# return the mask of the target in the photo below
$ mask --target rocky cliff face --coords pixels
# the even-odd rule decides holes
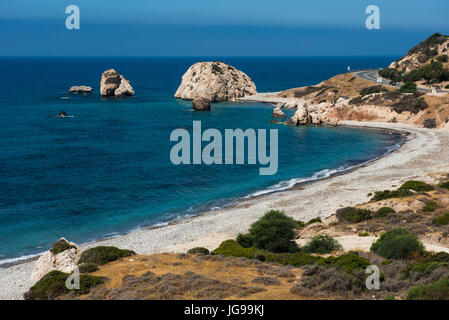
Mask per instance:
[[[246,74],[227,64],[222,62],[202,62],[192,65],[182,77],[182,82],[174,96],[177,98],[191,100],[199,98],[205,98],[213,102],[220,101],[234,101],[238,98],[248,95],[256,94],[256,86]]]
[[[398,60],[390,64],[389,68],[397,69],[399,72],[407,73],[419,68],[426,64],[430,63],[432,61],[440,61],[444,63],[448,62],[446,59],[448,54],[449,48],[449,36],[442,35],[438,33],[436,33],[425,40],[413,48],[409,50],[405,56]]]
[[[129,81],[113,69],[107,69],[102,75],[100,86],[100,92],[102,96],[131,96],[135,93]]]

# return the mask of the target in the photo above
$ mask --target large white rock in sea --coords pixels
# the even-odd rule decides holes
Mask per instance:
[[[223,62],[200,62],[191,66],[182,77],[182,82],[174,96],[178,98],[189,100],[200,98],[206,98],[213,102],[220,101],[234,101],[238,98],[248,95],[253,95],[257,93],[255,85],[247,75],[241,71]]]
[[[82,251],[76,244],[72,242],[68,242],[65,238],[61,238],[58,242],[56,242],[50,250],[45,252],[38,260],[35,265],[30,279],[31,282],[34,283],[38,281],[45,275],[53,270],[57,270],[65,273],[69,273],[73,272],[81,255]]]
[[[109,69],[103,72],[100,84],[100,92],[102,96],[131,96],[135,93],[129,81],[113,69]]]

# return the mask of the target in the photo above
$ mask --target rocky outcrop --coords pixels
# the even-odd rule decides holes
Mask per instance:
[[[194,110],[199,111],[210,111],[211,103],[212,102],[208,99],[204,98],[197,98],[192,101],[192,106]]]
[[[89,86],[73,86],[69,88],[69,93],[89,93],[93,91],[93,88]]]
[[[102,75],[100,86],[100,92],[102,96],[130,96],[134,95],[134,91],[129,81],[113,69],[107,69]]]
[[[220,101],[234,101],[239,98],[249,95],[253,95],[257,93],[255,85],[247,75],[241,71],[223,62],[200,62],[191,66],[182,77],[182,81],[174,96],[181,99],[192,100],[199,98],[204,98],[213,102]]]
[[[298,105],[297,110],[294,115],[290,118],[290,123],[294,125],[302,125],[311,123],[311,117],[309,114],[309,112],[306,104],[300,104],[302,105]]]
[[[281,118],[285,117],[285,113],[282,111],[280,107],[275,107],[272,113],[272,117],[277,117]]]
[[[399,70],[400,72],[407,73],[420,68],[424,65],[429,63],[432,61],[438,61],[440,57],[448,55],[449,43],[449,36],[442,35],[438,33],[436,33],[431,36],[416,46],[410,49],[406,55],[400,59],[390,64],[389,68],[393,68]]]
[[[45,275],[53,270],[57,270],[62,272],[69,273],[73,272],[81,255],[82,251],[75,243],[66,241],[66,239],[62,238],[53,246],[51,250],[47,251],[39,258],[34,267],[30,280],[33,283],[37,282]]]

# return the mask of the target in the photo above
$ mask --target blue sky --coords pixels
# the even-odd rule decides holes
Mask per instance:
[[[102,0],[0,0],[0,56],[318,56],[353,55],[403,55],[408,49],[434,32],[449,33],[449,1],[445,0],[312,0],[257,0]],[[381,30],[367,30],[365,26],[365,8],[372,3],[381,9]],[[81,12],[81,30],[66,30],[65,25],[65,8],[72,4],[77,5]]]

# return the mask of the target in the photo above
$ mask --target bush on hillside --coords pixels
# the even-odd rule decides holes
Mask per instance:
[[[282,211],[272,210],[268,212],[256,222],[252,224],[248,234],[238,236],[237,241],[240,244],[244,247],[253,247],[279,253],[282,252],[295,252],[299,249],[297,245],[293,240],[295,234],[294,231],[297,227],[297,223],[291,218],[285,215]]]
[[[353,223],[357,223],[366,220],[371,219],[371,211],[370,211],[366,209],[362,209],[351,207],[344,207],[346,208],[339,209],[336,211],[336,215],[339,220],[341,221],[345,221]]]
[[[364,88],[360,91],[360,95],[363,96],[375,93],[388,92],[389,90],[385,88],[384,89],[381,85],[375,85],[377,86],[366,87]]]
[[[90,263],[99,265],[103,265],[109,262],[117,260],[126,257],[131,256],[137,254],[133,251],[129,250],[125,250],[110,246],[100,246],[91,248],[83,252],[79,260],[79,264],[86,263]]]
[[[340,250],[343,248],[342,247],[339,242],[331,237],[320,235],[322,236],[317,236],[312,238],[303,249],[306,253],[320,253],[318,254],[330,253],[334,251]]]
[[[53,255],[56,255],[62,252],[76,247],[72,245],[67,241],[65,239],[61,239],[54,243],[50,251]]]
[[[400,189],[398,190],[391,190],[377,191],[372,198],[371,201],[375,201],[388,200],[386,199],[405,197],[413,195],[414,193],[409,190],[404,189]]]
[[[396,213],[394,209],[390,207],[380,207],[376,212],[376,216],[379,217],[385,217],[391,214]]]
[[[206,255],[210,253],[208,249],[203,247],[195,247],[193,248],[188,250],[187,253],[188,254],[204,254]]]
[[[446,214],[441,215],[433,220],[432,223],[436,225],[443,226],[448,225],[449,223],[449,213],[444,213]]]
[[[441,183],[438,185],[438,187],[443,188],[449,190],[449,181]]]
[[[89,263],[83,263],[78,266],[80,274],[81,273],[91,273],[96,271],[99,270],[98,266],[97,264]]]
[[[260,261],[273,262],[285,265],[290,265],[298,267],[315,263],[318,259],[318,258],[300,251],[293,253],[273,253],[268,251],[255,248],[244,248],[234,240],[227,240],[222,242],[218,248],[212,252],[216,255],[222,255],[228,257],[243,257],[249,259],[256,259]]]
[[[318,264],[322,266],[332,266],[347,273],[352,274],[356,271],[364,271],[370,265],[371,265],[370,261],[364,258],[353,252],[349,252],[342,255],[338,257],[334,257],[332,256],[327,258],[323,258],[318,261]]]
[[[417,87],[416,83],[415,83],[411,81],[406,81],[403,86],[399,89],[399,92],[406,93],[416,93],[417,91]]]
[[[70,274],[69,274],[54,270],[47,274],[34,285],[30,289],[29,291],[24,294],[24,300],[52,300],[57,298],[72,291],[75,293],[80,295],[88,293],[90,289],[104,282],[104,277],[99,277],[87,275],[80,275],[80,289],[75,290],[71,290],[67,289],[66,285],[66,281]]]
[[[415,181],[411,180],[406,182],[398,189],[405,190],[413,190],[417,192],[425,192],[434,190],[434,188],[433,186],[421,181]]]
[[[425,119],[423,123],[424,128],[426,128],[431,129],[436,128],[436,119],[434,118],[428,118],[430,119]]]
[[[413,235],[410,231],[406,229],[396,228],[397,229],[392,229],[382,234],[378,240],[371,245],[371,251],[379,255],[384,258],[389,259],[409,259],[413,252],[417,252],[422,253],[424,248],[422,244],[415,235]]]
[[[425,285],[420,285],[413,288],[407,293],[406,299],[409,300],[449,300],[449,279],[442,278],[432,283]]]

